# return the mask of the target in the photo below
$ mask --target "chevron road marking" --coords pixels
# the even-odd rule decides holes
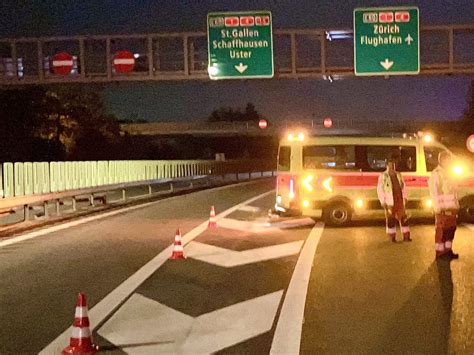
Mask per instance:
[[[185,253],[187,257],[226,268],[239,266],[288,256],[298,254],[304,241],[296,241],[294,242],[242,251],[235,251],[206,244],[198,242],[192,242],[187,245],[185,249]]]
[[[186,354],[207,354],[216,352],[267,332],[271,330],[280,301],[283,294],[283,290],[272,293],[214,311],[194,318],[136,293],[101,327],[98,333],[114,345],[129,353],[138,354],[159,354],[163,353]]]

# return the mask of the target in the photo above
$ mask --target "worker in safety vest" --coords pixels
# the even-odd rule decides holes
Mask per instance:
[[[439,154],[438,159],[439,165],[432,172],[429,182],[429,189],[433,204],[435,215],[435,239],[436,259],[456,259],[460,256],[452,252],[452,245],[455,234],[459,204],[456,195],[456,187],[452,178],[449,173],[449,168],[452,158],[449,152],[444,151]]]
[[[385,211],[386,221],[386,232],[392,242],[396,242],[396,224],[399,222],[404,241],[412,241],[410,235],[410,231],[408,223],[408,218],[405,212],[405,205],[407,198],[407,194],[405,184],[401,175],[396,169],[396,164],[397,158],[392,158],[387,160],[387,168],[379,177],[377,187],[377,193],[380,202]]]

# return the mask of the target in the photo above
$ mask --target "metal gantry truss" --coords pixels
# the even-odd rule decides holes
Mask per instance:
[[[169,80],[209,80],[207,69],[207,32],[184,32],[178,33],[120,35],[104,35],[32,38],[0,39],[0,86],[12,85],[63,83],[80,83],[126,81]],[[331,81],[347,76],[353,76],[353,30],[295,29],[274,29],[274,50],[275,78],[306,78],[323,79]],[[422,27],[420,31],[421,61],[421,75],[437,75],[474,74],[474,24],[461,25],[431,26]],[[119,50],[127,50],[133,52],[136,60],[133,72],[122,74],[116,72],[113,66],[113,56]],[[69,75],[53,74],[52,59],[55,54],[66,51],[73,56],[73,67]]]

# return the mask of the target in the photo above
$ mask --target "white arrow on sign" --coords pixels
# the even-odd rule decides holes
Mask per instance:
[[[214,353],[265,333],[271,330],[280,301],[283,294],[283,290],[275,292],[211,312],[194,318],[141,295],[135,294],[102,326],[98,333],[107,340],[127,353],[140,354],[162,354],[166,353],[193,354]]]
[[[405,39],[405,41],[409,44],[407,45],[411,45],[411,42],[415,40],[411,37],[411,36],[409,33],[408,35]]]
[[[235,65],[236,70],[240,72],[238,73],[242,73],[245,72],[248,67],[248,65],[243,65],[243,63],[238,64],[240,65]]]
[[[298,254],[304,241],[302,240],[282,244],[259,248],[241,251],[235,251],[206,244],[198,242],[190,242],[185,248],[185,254],[188,258],[192,258],[201,261],[219,266],[228,268],[269,260],[280,258],[292,255]]]
[[[388,57],[387,59],[386,57],[385,61],[381,61],[380,63],[384,69],[388,70],[392,67],[394,63],[393,61],[389,61]]]

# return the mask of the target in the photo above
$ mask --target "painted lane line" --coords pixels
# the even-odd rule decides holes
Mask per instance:
[[[313,219],[309,218],[301,218],[293,220],[277,221],[268,221],[268,219],[263,219],[252,221],[239,220],[235,219],[227,218],[222,218],[219,222],[218,226],[222,228],[237,230],[245,232],[259,233],[260,232],[278,232],[284,229],[289,229],[309,226],[313,226],[315,223]]]
[[[110,314],[122,304],[144,281],[154,273],[168,260],[173,248],[173,244],[171,244],[111,292],[105,297],[89,311],[89,317],[91,324],[91,331],[106,318]],[[69,327],[51,343],[40,352],[40,354],[59,354],[68,343],[72,328],[73,327]],[[207,229],[208,222],[207,220],[185,234],[182,238],[183,245],[187,244]],[[275,192],[272,190],[254,197],[232,207],[217,215],[216,218],[222,218],[232,213],[242,206],[262,198]]]
[[[187,257],[222,267],[229,268],[254,263],[275,259],[297,254],[300,252],[303,241],[297,241],[276,245],[258,248],[242,251],[235,251],[206,244],[198,242],[191,242],[185,247]]]
[[[301,337],[306,299],[310,277],[313,262],[316,250],[324,228],[324,223],[317,223],[312,229],[308,238],[303,247],[292,276],[283,304],[275,332],[270,352],[272,354],[299,354],[300,350]]]
[[[258,213],[262,210],[258,207],[253,206],[247,205],[249,206],[241,206],[243,207],[239,208],[239,211],[246,212],[254,213]]]
[[[133,294],[113,316],[98,330],[98,334],[117,347],[131,354],[207,354],[214,353],[265,333],[271,330],[283,293],[283,289],[269,294],[245,301],[201,315],[195,318],[146,297],[137,293]]]
[[[0,241],[0,248],[6,246],[14,244],[31,239],[74,227],[83,224],[117,215],[123,213],[125,213],[150,206],[156,204],[168,202],[175,199],[181,198],[183,196],[172,196],[172,197],[124,208],[121,208],[117,210],[79,219],[74,221],[68,222],[21,235],[3,240]],[[227,188],[234,187],[240,183],[228,185],[215,188],[207,191],[218,191]],[[252,181],[239,184],[242,185],[253,183],[256,181]],[[275,191],[273,190],[268,193]]]

